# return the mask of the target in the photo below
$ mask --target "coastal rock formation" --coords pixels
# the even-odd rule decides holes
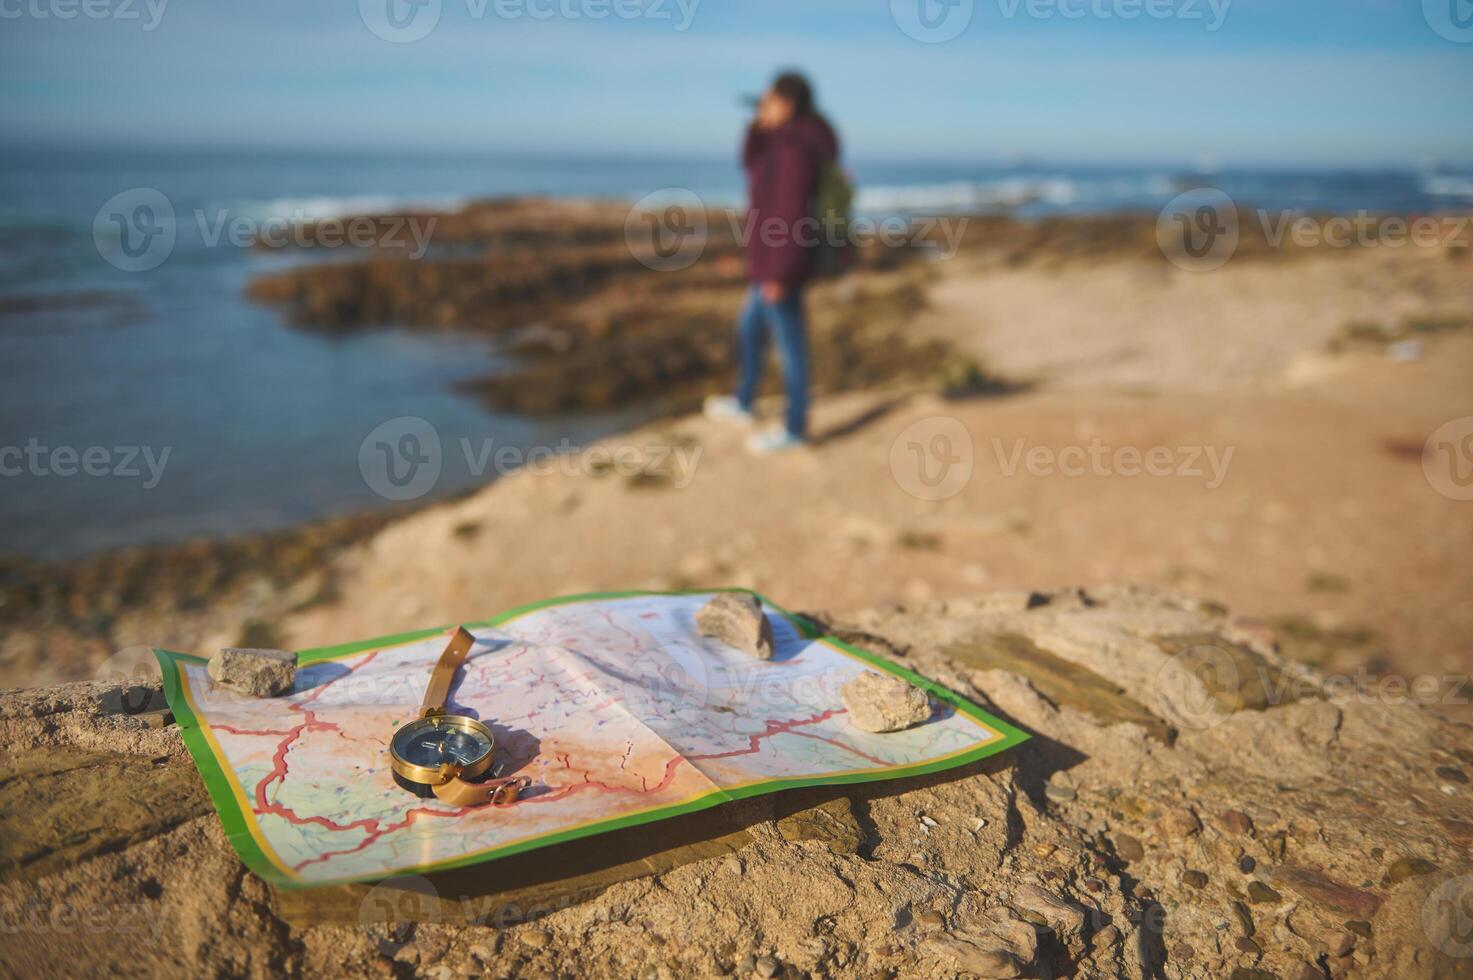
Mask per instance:
[[[641,405],[655,415],[690,409],[730,384],[730,332],[747,290],[734,216],[714,209],[702,218],[700,261],[673,269],[644,252],[627,233],[628,205],[613,202],[557,202],[529,199],[478,202],[452,214],[364,217],[380,224],[379,248],[357,250],[350,260],[295,265],[254,279],[247,290],[253,300],[276,307],[297,327],[335,333],[394,326],[493,337],[514,357],[491,374],[466,381],[462,386],[496,410],[536,416]],[[820,393],[933,374],[945,361],[944,345],[914,340],[904,323],[924,306],[917,285],[931,274],[918,263],[931,249],[876,244],[856,250],[856,266],[866,271],[864,285],[815,284],[810,341],[814,388]],[[425,228],[434,219],[429,251],[416,259],[402,236],[416,223]],[[936,247],[941,232],[933,224],[918,224],[907,244]],[[317,233],[309,224],[300,231],[309,248]]]
[[[712,637],[762,660],[771,660],[774,654],[774,638],[771,625],[763,612],[760,600],[749,593],[727,592],[716,595],[696,613],[697,628],[703,636]]]
[[[150,645],[201,652],[226,646],[270,647],[285,643],[272,628],[290,608],[307,608],[332,597],[330,567],[334,558],[383,529],[393,516],[384,512],[353,515],[266,534],[110,551],[79,560],[51,563],[0,560],[0,685],[36,686],[129,672],[138,653],[151,662]]]
[[[278,893],[243,869],[211,809],[174,726],[156,727],[127,712],[115,686],[93,682],[0,695],[0,970],[12,974],[479,976],[896,976],[1301,978],[1466,976],[1473,961],[1457,915],[1473,898],[1468,776],[1473,767],[1468,727],[1430,711],[1335,684],[1281,656],[1263,632],[1214,606],[1170,595],[1126,589],[1004,594],[869,612],[823,626],[940,682],[1033,733],[1013,751],[958,769],[902,781],[778,794],[478,866],[472,874],[400,878],[376,885]],[[1211,687],[1191,668],[1204,646],[1222,650]],[[1025,643],[1045,657],[1015,656]]]
[[[927,720],[931,714],[930,702],[925,692],[893,676],[883,675],[873,671],[866,671],[845,684],[841,690],[841,696],[851,724],[865,731],[879,733],[900,731]]]

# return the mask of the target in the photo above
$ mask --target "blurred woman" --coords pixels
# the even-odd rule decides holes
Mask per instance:
[[[815,109],[811,86],[801,74],[785,71],[762,96],[747,132],[742,154],[749,196],[746,253],[750,291],[737,328],[739,378],[736,395],[708,398],[705,411],[711,417],[752,423],[752,405],[761,379],[769,333],[775,338],[783,364],[788,409],[782,427],[754,434],[748,443],[753,452],[766,454],[803,445],[807,434],[809,373],[803,290],[812,275],[815,251],[825,232],[814,213],[820,175],[838,159],[838,141],[830,125]]]

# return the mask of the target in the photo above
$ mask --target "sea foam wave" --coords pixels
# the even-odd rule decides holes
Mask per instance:
[[[468,202],[464,196],[442,194],[438,195],[367,195],[290,197],[263,201],[247,200],[234,205],[232,209],[241,215],[259,220],[284,219],[293,222],[305,222],[362,215],[401,213],[407,211],[432,211],[443,212],[459,210]]]
[[[936,209],[965,209],[1018,206],[1042,200],[1052,203],[1065,204],[1072,202],[1077,194],[1074,182],[1066,179],[1035,180],[1023,178],[985,182],[951,182],[926,185],[880,186],[859,189],[856,201],[856,209],[867,212]]]
[[[1438,197],[1452,197],[1473,199],[1473,176],[1441,175],[1428,175],[1423,178],[1421,189],[1426,195]]]
[[[861,186],[855,204],[857,210],[865,213],[938,210],[979,210],[1020,207],[1037,204],[1063,208],[1084,204],[1109,207],[1112,202],[1122,202],[1171,195],[1173,186],[1171,179],[1165,175],[1150,174],[1139,177],[1122,177],[1083,179],[1058,176],[1038,177],[1010,177],[979,181],[957,181],[932,184]]]

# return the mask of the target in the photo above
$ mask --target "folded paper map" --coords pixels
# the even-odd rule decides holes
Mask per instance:
[[[448,711],[480,718],[496,735],[496,773],[530,778],[530,787],[512,805],[459,808],[404,791],[393,779],[387,746],[396,727],[413,719],[447,636],[441,629],[301,653],[295,689],[283,697],[252,700],[211,683],[202,658],[158,650],[168,700],[234,847],[253,872],[286,888],[335,884],[447,869],[707,808],[735,799],[797,787],[867,781],[931,772],[977,760],[1022,741],[1027,736],[932,682],[829,636],[762,600],[775,634],[776,656],[765,662],[698,633],[694,616],[713,593],[621,593],[553,599],[466,626],[477,640],[451,691]],[[849,725],[839,691],[845,682],[870,669],[890,672],[924,688],[934,701],[931,720],[906,731],[872,735]]]

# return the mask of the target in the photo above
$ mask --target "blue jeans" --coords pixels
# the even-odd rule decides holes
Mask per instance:
[[[783,366],[787,399],[786,426],[789,433],[801,439],[806,433],[809,381],[806,330],[801,289],[790,289],[784,299],[776,303],[768,303],[762,297],[760,287],[753,285],[738,324],[738,348],[740,375],[736,397],[743,408],[750,411],[763,373],[768,332],[775,334]]]

